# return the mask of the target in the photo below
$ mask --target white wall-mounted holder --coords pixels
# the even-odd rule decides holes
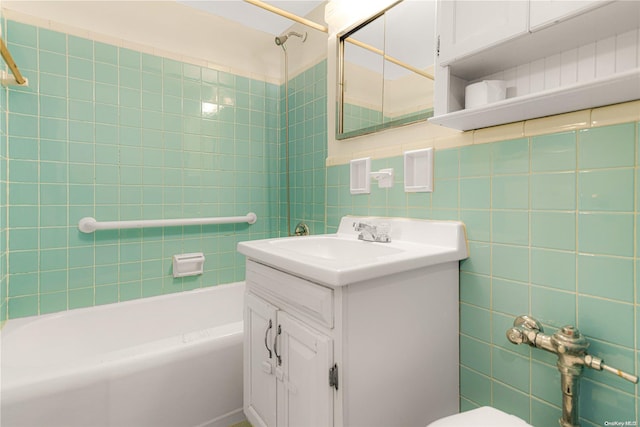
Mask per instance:
[[[370,175],[371,161],[370,157],[365,158],[355,159],[350,161],[350,194],[370,194]]]
[[[393,168],[388,168],[386,169],[382,169],[377,172],[370,172],[370,177],[378,182],[378,188],[390,188],[393,186],[394,178],[394,172]]]
[[[0,71],[0,84],[5,87],[10,86],[20,86],[27,87],[29,86],[29,82],[27,78],[25,76],[24,81],[25,79],[24,83],[18,83],[14,75],[11,74],[3,70],[4,71]]]
[[[405,192],[433,192],[433,148],[414,150],[404,152],[404,172]]]
[[[203,270],[205,258],[203,253],[190,253],[186,254],[173,255],[173,278],[200,275],[198,274],[203,274]]]

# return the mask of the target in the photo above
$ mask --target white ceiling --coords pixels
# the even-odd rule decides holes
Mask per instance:
[[[246,2],[242,0],[177,0],[177,2],[224,18],[261,31],[275,35],[283,34],[294,22],[290,20]],[[301,17],[305,16],[322,3],[324,1],[310,0],[288,0],[286,1],[265,1],[265,3],[292,13]]]

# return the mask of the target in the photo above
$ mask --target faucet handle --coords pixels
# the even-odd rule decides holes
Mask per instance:
[[[618,376],[637,385],[638,381],[638,376],[633,375],[612,367],[604,364],[604,360],[592,355],[586,354],[584,358],[584,365],[595,370],[601,371],[603,370]]]

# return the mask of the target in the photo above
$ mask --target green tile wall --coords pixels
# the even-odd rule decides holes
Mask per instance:
[[[8,162],[8,205],[8,224],[2,221],[0,241],[8,234],[9,247],[0,252],[2,266],[8,255],[9,270],[2,268],[1,318],[12,318],[108,303],[236,281],[244,279],[244,258],[236,253],[237,241],[278,235],[279,129],[280,87],[272,84],[8,20],[6,38],[9,48],[30,83],[29,87],[8,89],[8,138],[0,155],[3,187]],[[243,215],[251,210],[259,217],[257,224],[112,231],[83,234],[77,230],[78,219],[90,215],[101,221]],[[205,252],[205,274],[194,278],[174,279],[171,274],[171,255],[192,252]],[[4,116],[5,92],[0,100]],[[4,121],[0,138],[5,138]]]
[[[327,154],[327,62],[323,60],[291,79],[289,83],[289,163],[291,202],[291,232],[293,232],[297,223],[303,221],[308,225],[312,234],[324,233],[325,229],[325,162]],[[281,89],[282,98],[281,105],[282,146],[280,160],[280,214],[282,221],[280,229],[284,231],[287,229],[286,220],[286,168],[284,143],[285,133],[284,129],[285,123],[284,84]]]
[[[0,226],[0,241],[10,247],[1,246],[0,319],[94,305],[243,279],[243,258],[235,253],[236,241],[286,234],[283,91],[281,87],[10,21],[7,34],[11,51],[30,81],[30,89],[0,90],[0,213],[9,213]],[[504,335],[517,314],[530,313],[541,319],[549,332],[571,322],[591,338],[593,352],[619,368],[638,372],[640,337],[637,236],[638,214],[638,123],[633,123],[436,151],[434,193],[405,193],[400,172],[392,189],[373,189],[371,195],[350,195],[348,165],[323,167],[327,153],[326,104],[326,60],[293,78],[289,86],[292,226],[304,219],[315,233],[335,231],[341,217],[347,214],[464,220],[471,256],[461,264],[460,287],[461,409],[487,404],[515,413],[537,427],[556,425],[560,412],[559,378],[553,355],[510,344]],[[582,382],[581,413],[584,426],[602,426],[606,420],[637,420],[639,402],[637,388],[617,378],[588,370]],[[253,209],[260,218],[256,225],[134,231],[81,235],[76,228],[78,218],[88,215],[106,219],[240,214]],[[207,272],[199,279],[174,281],[169,274],[169,258],[173,253],[203,251],[207,257]],[[402,172],[402,157],[373,160],[374,171],[388,166]]]
[[[487,404],[514,413],[537,427],[555,426],[560,415],[561,395],[555,357],[542,351],[513,345],[506,340],[505,332],[518,314],[530,314],[538,318],[551,333],[565,324],[575,324],[591,341],[591,351],[612,365],[630,372],[638,372],[640,343],[639,291],[636,277],[639,270],[638,233],[639,173],[638,122],[435,151],[435,191],[431,193],[403,193],[403,173],[397,173],[393,189],[372,188],[371,194],[352,196],[349,192],[347,165],[329,167],[327,171],[327,230],[334,232],[340,217],[346,214],[398,216],[432,219],[453,219],[465,221],[471,257],[461,263],[460,286],[461,410]],[[580,405],[583,426],[603,426],[608,421],[634,421],[638,419],[638,388],[612,375],[590,370],[583,375]],[[402,157],[372,161],[372,171],[388,166],[402,172]]]
[[[7,91],[3,86],[0,90],[0,325],[7,317],[7,250],[6,245],[7,229],[7,193],[6,189],[7,185],[7,145],[6,130],[7,118],[6,113]],[[0,9],[0,24],[2,27],[2,34],[5,34],[5,27],[2,18],[2,14]],[[0,61],[0,70],[7,70],[4,61]]]

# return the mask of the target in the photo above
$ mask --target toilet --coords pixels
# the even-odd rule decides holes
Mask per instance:
[[[532,426],[516,416],[510,415],[492,407],[485,406],[468,411],[442,418],[431,423],[426,427],[532,427]]]

